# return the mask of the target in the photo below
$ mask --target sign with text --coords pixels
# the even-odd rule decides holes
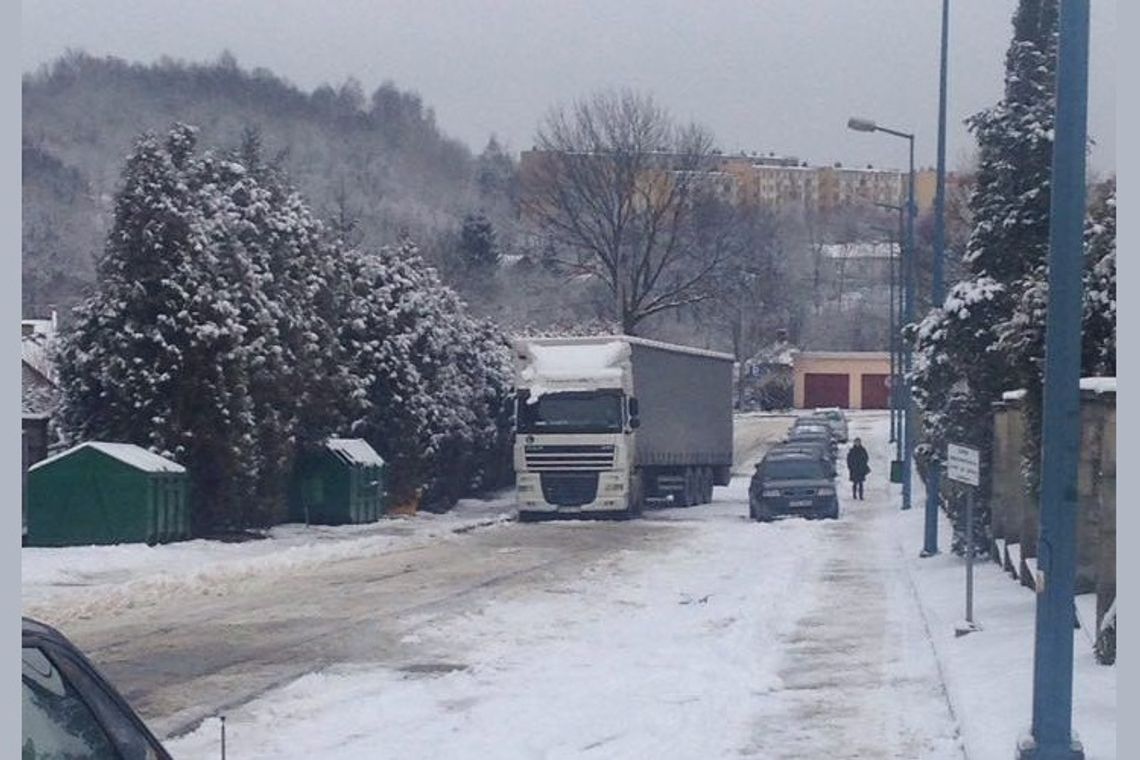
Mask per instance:
[[[947,455],[947,475],[949,479],[977,487],[980,483],[980,453],[978,449],[956,444],[948,444]]]

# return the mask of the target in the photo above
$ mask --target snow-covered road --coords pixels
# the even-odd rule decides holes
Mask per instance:
[[[737,479],[702,508],[654,510],[637,522],[509,522],[510,499],[463,503],[451,514],[336,528],[280,527],[268,541],[229,545],[195,542],[151,548],[139,546],[23,550],[25,609],[61,626],[115,682],[179,758],[218,758],[220,713],[227,716],[229,757],[252,758],[570,758],[1006,758],[1029,723],[1034,596],[987,562],[977,567],[976,612],[985,630],[961,639],[952,633],[962,609],[962,559],[948,554],[949,525],[941,520],[942,555],[920,560],[923,511],[898,512],[898,486],[889,486],[886,414],[852,413],[851,432],[867,442],[873,469],[864,503],[843,498],[840,521],[755,523],[745,520],[749,466],[790,423],[789,417],[741,415],[736,422]],[[1097,665],[1084,639],[1077,640],[1073,720],[1091,760],[1115,758],[1116,670]],[[1078,598],[1078,608],[1089,615],[1090,599]]]
[[[493,583],[491,593],[463,594],[461,603],[402,613],[401,620],[354,629],[355,635],[387,633],[346,660],[343,644],[331,665],[227,711],[227,749],[240,758],[415,758],[437,756],[465,758],[704,758],[749,756],[763,758],[962,758],[957,732],[893,534],[883,523],[894,514],[884,487],[870,487],[865,503],[845,504],[840,522],[783,521],[763,525],[746,520],[747,479],[739,478],[706,507],[659,511],[636,523],[564,523],[502,526],[467,537],[500,572],[517,565],[519,574]],[[169,745],[178,758],[216,758],[219,723],[212,719]],[[886,428],[872,417],[855,421],[853,431],[874,439]],[[871,460],[876,474],[887,471],[882,457]],[[872,441],[873,457],[886,450],[885,442]]]

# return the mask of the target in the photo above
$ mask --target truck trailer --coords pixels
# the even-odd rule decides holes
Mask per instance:
[[[731,355],[626,336],[530,338],[516,340],[516,432],[514,454],[520,520],[563,514],[630,517],[640,514],[647,502],[687,506],[711,502],[713,485],[728,485],[732,461],[732,384],[734,359]]]

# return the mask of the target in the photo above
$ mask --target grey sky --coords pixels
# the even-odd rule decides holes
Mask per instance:
[[[444,131],[479,150],[493,132],[517,151],[530,146],[537,122],[551,106],[603,86],[630,86],[652,92],[677,118],[697,120],[712,129],[721,148],[796,155],[815,164],[835,162],[902,167],[906,146],[890,137],[846,131],[846,117],[861,114],[888,126],[917,131],[919,164],[933,164],[936,133],[939,0],[497,0],[438,2],[427,0],[195,0],[99,0],[40,0],[22,5],[22,60],[28,70],[72,47],[147,62],[162,56],[207,61],[229,48],[243,67],[263,66],[306,89],[356,76],[368,93],[386,79],[419,92]],[[967,161],[974,145],[960,121],[999,98],[1014,0],[951,0],[950,128],[947,154],[952,167]],[[1093,0],[1089,129],[1096,142],[1089,168],[1102,172],[1115,169],[1116,0]]]

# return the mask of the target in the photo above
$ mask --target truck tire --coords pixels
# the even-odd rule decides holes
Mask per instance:
[[[626,512],[626,517],[631,518],[640,517],[644,510],[646,494],[645,481],[644,475],[640,473],[636,473],[633,477],[631,484],[631,489],[630,500]]]
[[[684,483],[683,506],[690,507],[699,504],[700,487],[698,481],[697,468],[687,467],[684,472]]]

